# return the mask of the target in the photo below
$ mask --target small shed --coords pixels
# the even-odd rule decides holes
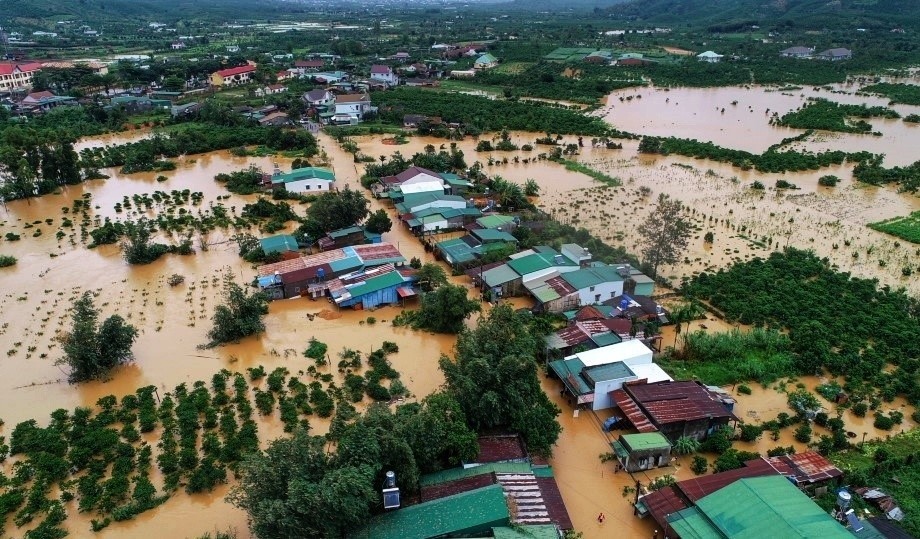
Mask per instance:
[[[613,448],[619,462],[628,473],[666,466],[670,461],[671,445],[663,435],[657,432],[649,432],[647,433],[628,434],[620,435],[618,440],[612,443]]]
[[[297,241],[293,236],[287,235],[276,235],[265,238],[259,240],[261,248],[266,255],[277,253],[293,252],[297,252],[299,248]]]

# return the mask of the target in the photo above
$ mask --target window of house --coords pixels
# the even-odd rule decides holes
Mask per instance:
[[[589,291],[593,292],[595,290],[595,286],[591,286],[589,290]]]
[[[601,295],[600,294],[596,294],[595,297],[595,302],[600,302]]]

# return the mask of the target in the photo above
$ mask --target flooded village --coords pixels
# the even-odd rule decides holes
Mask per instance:
[[[709,88],[656,83],[606,88],[598,103],[505,93],[487,78],[490,69],[511,69],[494,41],[478,48],[471,42],[418,51],[461,63],[411,62],[402,50],[350,78],[338,53],[271,60],[271,84],[254,83],[257,62],[217,69],[195,88],[169,94],[159,114],[141,104],[125,107],[138,122],[75,137],[71,149],[85,165],[81,180],[4,198],[0,213],[0,306],[0,506],[4,537],[221,537],[486,538],[733,537],[767,527],[780,537],[905,537],[920,509],[897,485],[913,481],[918,412],[915,345],[901,324],[886,328],[872,308],[916,326],[920,250],[910,233],[884,226],[920,212],[920,197],[903,182],[860,182],[858,167],[876,166],[909,177],[916,165],[920,104],[895,103],[870,89],[881,82],[916,88],[920,79],[914,71],[826,84],[738,84]],[[114,314],[134,330],[127,359],[95,379],[76,382],[72,368],[82,301],[90,301],[103,334]],[[484,107],[532,107],[543,115],[605,129],[478,129],[426,108],[429,97]],[[691,141],[749,154],[871,154],[774,173],[677,151],[647,151],[652,139]],[[822,318],[802,323],[792,311],[812,315],[821,309],[804,301],[823,280],[833,281],[842,306],[864,306],[871,337],[855,345]],[[821,102],[890,109],[897,115],[858,117],[870,127],[850,132],[783,126],[783,118]],[[12,94],[1,126],[37,125],[58,111],[46,95],[32,106]],[[235,338],[218,339],[221,313],[252,298],[258,326]],[[148,263],[128,263],[138,226],[150,228],[148,242],[170,246]],[[658,44],[643,51],[655,62],[708,62],[712,56]],[[237,137],[217,149],[168,148],[200,123],[199,137]],[[339,218],[353,195],[362,217],[333,228],[315,217]],[[3,161],[2,177],[11,194],[25,173]],[[305,531],[282,528],[288,511],[318,526]],[[617,60],[602,49],[579,58],[615,68]],[[621,66],[648,66],[641,53],[623,52]],[[130,168],[148,143],[153,167]],[[774,292],[792,307],[760,305]],[[267,106],[269,95],[291,91],[290,100]],[[240,310],[222,320],[244,325]],[[16,59],[11,72],[33,69]],[[781,297],[796,286],[803,298]],[[561,48],[543,56],[576,54]]]

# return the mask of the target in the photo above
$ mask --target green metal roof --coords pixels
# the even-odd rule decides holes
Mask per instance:
[[[667,439],[660,432],[651,432],[649,433],[627,434],[621,436],[621,438],[629,448],[635,451],[645,450],[670,448],[671,446]]]
[[[371,278],[357,285],[351,287],[347,289],[352,297],[358,297],[404,283],[405,281],[401,274],[395,271],[392,271],[385,274]]]
[[[281,173],[272,176],[272,183],[285,183],[304,180],[310,180],[335,181],[334,175],[331,170],[317,167],[308,167],[304,168],[296,169],[288,173]]]
[[[604,333],[596,334],[591,336],[591,340],[599,347],[609,346],[615,344],[622,342],[622,338],[620,338],[617,334],[610,332]]]
[[[328,232],[327,235],[331,238],[339,238],[343,237],[359,232],[363,232],[363,228],[359,226],[354,226]]]
[[[470,246],[460,238],[456,238],[439,242],[435,245],[440,249],[455,263],[463,263],[471,261],[475,259],[476,248]]]
[[[555,525],[518,525],[514,528],[506,527],[497,527],[492,529],[493,533],[494,539],[559,539],[559,533]]]
[[[667,518],[670,525],[674,531],[678,533],[681,538],[686,539],[725,539],[725,537],[711,524],[697,507],[691,507],[671,514]]]
[[[624,280],[613,266],[598,266],[594,267],[585,268],[570,272],[565,273],[561,275],[564,280],[576,289],[580,290],[605,283],[612,282],[620,282]]]
[[[496,484],[459,494],[395,510],[372,519],[366,527],[348,536],[353,539],[424,539],[452,535],[466,535],[487,532],[494,527],[507,526],[510,522],[510,515],[501,485]]]
[[[494,229],[475,229],[470,233],[484,242],[500,241],[509,242],[516,242],[517,240],[514,236],[507,232]]]
[[[475,63],[477,64],[481,64],[494,63],[498,60],[490,53],[485,53],[478,58]]]
[[[266,238],[260,239],[260,245],[264,253],[267,254],[278,253],[288,251],[297,251],[299,247],[295,238],[289,235],[276,235]]]
[[[614,362],[588,367],[583,370],[583,377],[586,377],[588,383],[593,382],[600,382],[635,377],[635,373],[622,361],[616,361]]]
[[[531,473],[531,465],[525,462],[508,462],[506,463],[493,463],[485,464],[468,468],[453,468],[433,473],[422,475],[419,480],[420,487],[430,486],[491,473]]]
[[[441,178],[448,184],[455,187],[471,187],[472,183],[466,179],[460,177],[455,174],[446,173],[442,173]]]
[[[521,276],[553,267],[566,266],[575,266],[577,265],[566,257],[553,251],[553,252],[536,253],[508,261],[508,265]],[[554,257],[558,255],[562,257],[561,261],[557,262]]]
[[[515,219],[513,217],[504,215],[490,215],[479,218],[475,221],[484,228],[497,228],[506,224],[512,223]]]
[[[706,535],[701,525],[699,535],[694,535],[691,528],[686,535],[683,530],[684,525],[676,521],[671,524],[682,537],[724,537],[742,539],[754,539],[767,535],[786,538],[853,538],[848,531],[784,477],[780,475],[741,479],[697,501],[696,506],[717,535]],[[690,524],[696,529],[701,523],[691,514]]]
[[[582,378],[581,373],[585,366],[583,362],[575,356],[574,358],[566,360],[558,360],[550,362],[549,366],[563,382],[566,387],[575,395],[583,395],[593,392],[594,388],[591,386]]]
[[[483,275],[483,279],[489,287],[493,287],[500,286],[520,278],[520,275],[510,268],[506,263],[486,271]]]
[[[329,262],[329,266],[335,274],[339,275],[343,273],[361,268],[363,264],[360,258],[356,255],[354,256],[350,256]]]

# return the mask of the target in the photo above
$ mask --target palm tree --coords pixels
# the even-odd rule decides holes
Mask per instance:
[[[676,349],[677,340],[679,335],[684,334],[689,330],[689,325],[692,321],[700,318],[705,312],[703,306],[694,298],[690,298],[689,301],[678,306],[671,311],[671,319],[675,325],[675,335],[673,347]],[[686,324],[686,328],[682,328],[682,324]]]
[[[676,440],[672,448],[673,452],[678,455],[687,455],[698,451],[700,447],[700,442],[692,438],[686,436],[682,436]]]

